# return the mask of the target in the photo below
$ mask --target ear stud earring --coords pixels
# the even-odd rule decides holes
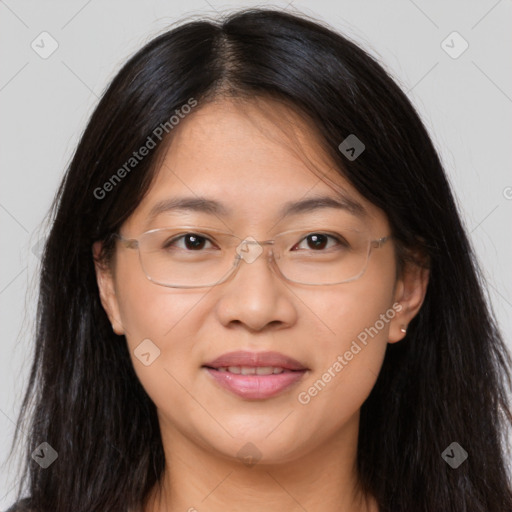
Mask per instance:
[[[400,329],[401,332],[405,334],[407,331],[407,330],[406,326],[402,326]]]

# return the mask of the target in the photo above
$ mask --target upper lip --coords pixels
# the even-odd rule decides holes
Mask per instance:
[[[298,361],[292,358],[277,352],[259,352],[236,351],[224,354],[213,360],[204,364],[203,366],[215,368],[235,366],[240,367],[278,367],[291,370],[307,370],[307,368]]]

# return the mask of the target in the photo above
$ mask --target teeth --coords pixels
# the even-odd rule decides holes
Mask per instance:
[[[257,367],[256,370],[256,374],[259,375],[269,375],[273,374],[274,368],[272,367]]]
[[[273,367],[269,366],[265,367],[230,366],[231,367],[220,367],[216,369],[220,372],[229,372],[234,374],[251,375],[266,375],[279,374],[288,371],[280,367]]]

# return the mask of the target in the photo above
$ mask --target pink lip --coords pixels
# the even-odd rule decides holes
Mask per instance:
[[[266,399],[277,395],[299,381],[304,375],[308,369],[296,360],[277,352],[254,352],[238,351],[225,354],[203,366],[220,386],[245,399]],[[267,366],[280,367],[286,370],[280,374],[262,375],[244,375],[218,371],[217,368],[230,366],[263,367]]]
[[[286,371],[279,374],[263,375],[249,375],[233,374],[229,372],[223,372],[210,368],[206,368],[208,372],[216,381],[221,386],[237,395],[247,399],[264,399],[272,397],[280,393],[301,379],[307,370],[295,371]]]

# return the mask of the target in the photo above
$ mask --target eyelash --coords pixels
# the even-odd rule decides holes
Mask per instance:
[[[318,235],[325,236],[336,241],[340,245],[344,247],[349,247],[349,243],[340,235],[334,235],[326,233],[318,232],[311,232],[306,235],[295,245],[299,245],[311,235]],[[177,241],[191,235],[201,238],[208,241],[213,244],[213,242],[206,236],[196,233],[191,232],[175,237],[164,244],[164,248],[168,248]]]

